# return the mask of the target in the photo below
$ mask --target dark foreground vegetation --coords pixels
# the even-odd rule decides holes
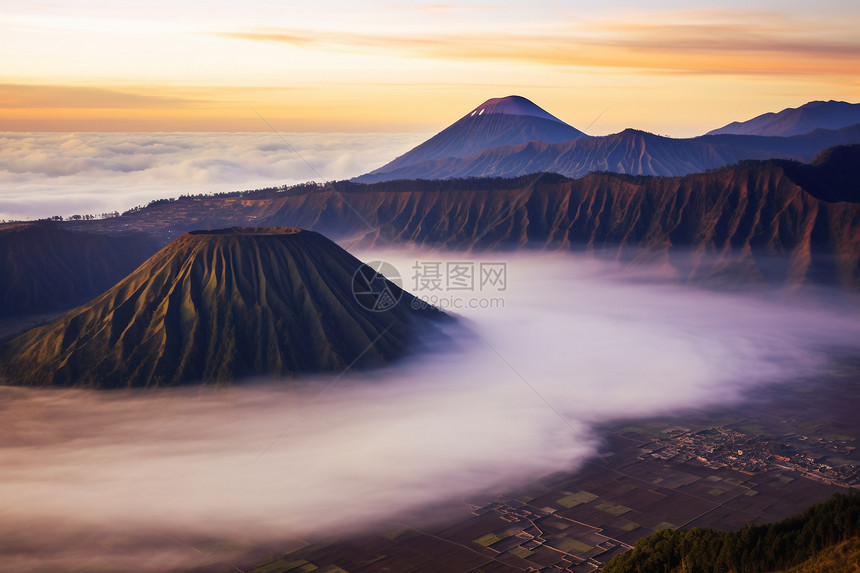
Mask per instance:
[[[728,532],[711,529],[694,529],[687,531],[662,530],[637,542],[633,550],[618,556],[607,564],[603,573],[724,573],[754,573],[791,570],[796,571],[856,571],[857,548],[860,537],[860,492],[846,495],[837,494],[825,503],[814,506],[800,515],[766,525],[749,525],[737,531]]]

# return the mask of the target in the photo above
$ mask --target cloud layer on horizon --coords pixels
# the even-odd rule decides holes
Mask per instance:
[[[123,211],[155,199],[190,194],[233,191],[294,184],[314,180],[322,182],[350,178],[374,169],[406,151],[427,136],[416,134],[340,134],[206,133],[12,133],[0,133],[0,220],[23,219]]]

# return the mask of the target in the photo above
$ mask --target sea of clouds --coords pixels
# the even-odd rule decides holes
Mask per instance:
[[[0,389],[4,431],[0,437],[0,497],[3,501],[0,550],[4,565],[15,571],[53,571],[91,566],[104,570],[155,571],[232,561],[251,547],[280,547],[299,540],[378,527],[392,529],[430,509],[456,508],[560,470],[572,471],[597,454],[602,438],[597,428],[606,421],[729,406],[758,397],[763,389],[825,370],[832,350],[860,345],[858,304],[833,304],[826,296],[771,291],[756,294],[722,293],[662,282],[645,267],[634,271],[579,255],[496,255],[486,260],[507,264],[504,291],[447,293],[459,298],[501,297],[501,306],[460,310],[461,325],[450,329],[451,342],[384,369],[362,374],[318,377],[298,383],[263,379],[227,390],[188,389],[141,392],[96,392],[80,390]],[[357,253],[365,260],[388,260],[400,271],[407,289],[415,262],[466,262],[463,254],[388,251]]]
[[[244,133],[28,133],[0,132],[0,220],[24,220],[48,217],[120,212],[155,199],[191,194],[245,190],[315,181],[327,181],[347,179],[377,168],[427,138],[426,134]]]

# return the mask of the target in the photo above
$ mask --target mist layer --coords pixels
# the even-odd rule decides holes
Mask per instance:
[[[180,195],[231,191],[288,185],[310,181],[329,181],[350,178],[377,167],[421,141],[421,134],[241,133],[0,133],[0,220],[22,220],[48,217],[121,212],[154,199],[176,197]]]
[[[448,332],[452,340],[395,366],[365,374],[307,379],[299,385],[261,379],[227,390],[196,389],[145,393],[3,389],[0,401],[5,430],[0,440],[0,498],[3,509],[0,556],[18,572],[77,567],[97,559],[104,570],[151,571],[235,558],[231,555],[259,544],[357,531],[416,518],[425,510],[497,493],[554,471],[573,471],[594,455],[602,440],[595,425],[607,420],[729,405],[755,398],[757,389],[823,370],[831,352],[855,346],[860,334],[857,302],[839,295],[768,292],[750,295],[718,293],[663,283],[646,268],[634,275],[607,263],[577,257],[531,254],[491,259],[506,264],[507,282],[495,308],[461,307],[462,325]],[[415,262],[470,262],[463,255],[399,252],[359,253],[363,260],[386,259],[401,271],[407,290]],[[485,292],[439,292],[437,303],[454,306],[454,296],[467,301],[488,296]]]

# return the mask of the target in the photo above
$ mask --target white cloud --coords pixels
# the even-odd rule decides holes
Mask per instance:
[[[12,540],[19,553],[5,546],[4,562],[18,571],[72,567],[99,556],[123,570],[155,570],[229,557],[230,546],[212,544],[212,538],[239,540],[236,551],[268,541],[329,534],[344,529],[366,530],[375,522],[396,522],[429,506],[437,509],[486,492],[498,491],[557,470],[572,470],[593,454],[601,438],[594,429],[600,421],[737,403],[764,386],[822,369],[830,346],[860,340],[860,317],[849,307],[832,308],[811,298],[770,292],[760,297],[712,292],[642,280],[608,265],[576,256],[506,256],[509,282],[502,309],[468,311],[464,321],[477,335],[455,332],[456,349],[406,361],[394,367],[336,381],[325,377],[300,385],[248,385],[225,391],[180,390],[145,393],[95,393],[83,391],[4,390],[4,435],[0,444],[0,498],[7,499],[0,538]],[[360,253],[364,260],[383,259],[395,263],[408,289],[414,260],[462,260],[463,255],[392,252]]]
[[[125,210],[153,199],[190,194],[244,190],[310,181],[340,180],[359,175],[376,168],[406,151],[427,137],[419,134],[311,134],[239,133],[18,133],[0,133],[0,219],[32,219],[56,215],[91,214]]]

